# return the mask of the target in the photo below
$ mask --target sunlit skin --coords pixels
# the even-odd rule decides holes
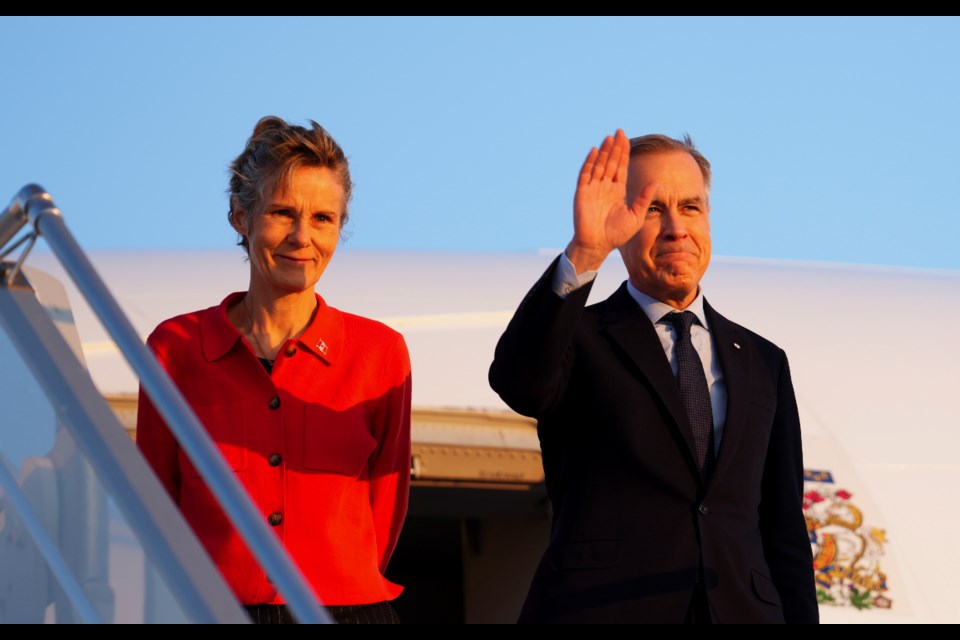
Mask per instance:
[[[683,309],[692,303],[697,294],[699,283],[710,263],[711,247],[708,195],[699,166],[689,153],[677,152],[646,154],[631,159],[627,184],[627,199],[650,185],[655,186],[645,220],[639,231],[619,249],[632,283],[641,291],[678,309]]]
[[[303,166],[295,170],[287,185],[281,185],[264,202],[261,210],[250,215],[245,211],[236,211],[231,221],[235,229],[249,241],[250,282],[247,295],[228,312],[232,322],[246,336],[259,356],[272,359],[286,340],[300,334],[309,324],[317,306],[314,289],[336,250],[340,235],[344,193],[340,180],[333,171],[325,167]]]
[[[646,154],[629,159],[629,141],[620,129],[615,136],[608,136],[599,149],[592,149],[582,167],[575,196],[574,217],[575,234],[565,252],[578,271],[598,269],[610,252],[619,249],[631,281],[639,290],[678,309],[686,308],[696,298],[699,283],[709,264],[711,253],[708,193],[699,167],[691,154],[681,151]]]

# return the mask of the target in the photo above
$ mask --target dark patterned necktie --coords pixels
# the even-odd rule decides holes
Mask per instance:
[[[712,469],[714,457],[713,416],[711,400],[702,362],[692,343],[690,328],[697,318],[690,310],[678,313],[670,313],[663,319],[672,324],[675,330],[674,355],[677,365],[677,377],[683,402],[692,428],[698,464],[703,476],[707,477]]]

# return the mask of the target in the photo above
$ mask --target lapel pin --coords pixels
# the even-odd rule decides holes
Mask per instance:
[[[321,354],[326,355],[328,351],[328,347],[325,342],[320,338],[315,345],[318,350],[319,350]]]
[[[739,343],[735,342],[734,341],[733,345],[736,349],[740,350],[741,349],[741,345]]]

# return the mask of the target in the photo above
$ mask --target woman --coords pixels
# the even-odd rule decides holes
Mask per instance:
[[[218,306],[169,319],[159,325],[147,341],[217,444],[222,453],[317,594],[338,622],[399,622],[390,602],[403,590],[383,577],[406,513],[410,471],[410,365],[404,338],[383,324],[332,308],[313,290],[334,254],[346,217],[352,186],[347,158],[335,140],[315,121],[310,129],[290,125],[276,117],[262,118],[243,151],[231,166],[229,220],[250,260],[249,290],[228,295]],[[255,622],[292,622],[283,600],[237,534],[148,399],[141,390],[136,443]]]

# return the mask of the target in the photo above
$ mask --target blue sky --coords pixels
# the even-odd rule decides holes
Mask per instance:
[[[576,173],[587,150],[620,126],[629,134],[688,132],[714,165],[713,228],[715,254],[960,269],[960,212],[956,193],[960,103],[958,18],[17,18],[3,17],[0,50],[0,151],[0,198],[5,203],[24,184],[35,181],[49,190],[84,248],[228,248],[236,238],[226,222],[226,166],[241,150],[258,117],[272,113],[301,124],[312,117],[333,132],[351,159],[355,188],[346,249],[505,251],[564,247],[572,232],[571,204]]]

